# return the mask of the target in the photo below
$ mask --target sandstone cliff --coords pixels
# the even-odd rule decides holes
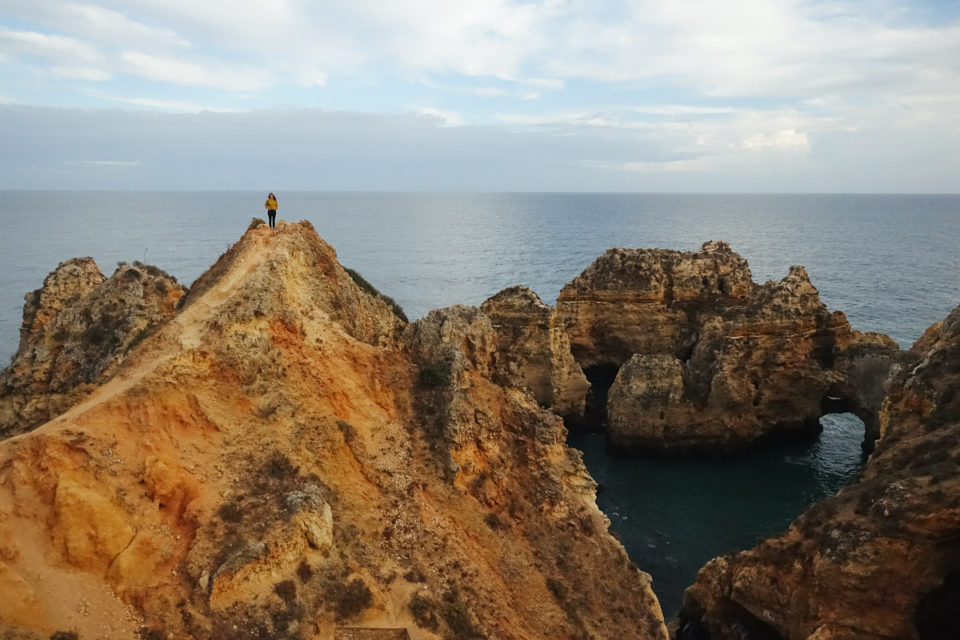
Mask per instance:
[[[875,437],[883,382],[899,351],[887,336],[852,332],[844,314],[827,310],[803,267],[793,267],[784,279],[759,285],[753,283],[747,263],[724,243],[711,242],[697,252],[615,249],[608,252],[562,290],[556,308],[569,334],[573,352],[584,368],[611,366],[619,369],[608,396],[608,428],[611,446],[631,452],[683,453],[696,452],[720,456],[775,436],[812,436],[820,431],[819,418],[827,411],[854,411],[867,425],[865,448],[870,448]]]
[[[0,374],[0,438],[26,431],[63,412],[112,375],[130,350],[173,315],[175,306],[184,291],[174,278],[152,266],[121,263],[110,278],[105,278],[91,258],[75,258],[62,263],[48,275],[40,289],[26,295],[19,348],[10,366]]]
[[[880,415],[878,444],[861,476],[848,487],[807,511],[782,535],[763,542],[750,551],[713,560],[700,571],[696,583],[687,590],[681,613],[681,638],[735,638],[928,640],[960,637],[956,603],[960,602],[960,421],[960,307],[943,322],[933,326],[894,369]]]
[[[666,638],[666,631],[648,577],[631,564],[594,503],[595,486],[576,452],[566,447],[562,421],[539,408],[527,391],[494,382],[498,336],[486,315],[471,307],[438,310],[407,326],[382,298],[366,294],[338,264],[335,252],[305,224],[280,223],[276,230],[252,229],[193,286],[178,314],[133,350],[110,380],[67,412],[29,433],[0,442],[0,622],[43,633],[75,629],[82,638],[330,638],[335,627],[406,628],[411,638]]]
[[[563,417],[575,419],[583,416],[586,396],[590,385],[572,354],[568,336],[558,320],[554,309],[543,303],[533,291],[523,286],[515,286],[500,292],[483,303],[480,308],[491,320],[498,336],[497,347],[500,362],[513,374],[519,377],[531,391],[539,404]]]

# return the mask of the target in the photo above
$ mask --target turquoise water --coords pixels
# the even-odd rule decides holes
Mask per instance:
[[[320,234],[337,249],[341,262],[355,269],[403,306],[413,319],[436,307],[457,303],[478,304],[504,287],[523,282],[551,304],[563,286],[610,246],[693,249],[710,239],[725,239],[750,262],[755,280],[780,279],[792,264],[804,264],[829,307],[845,311],[856,329],[886,332],[905,347],[960,302],[960,196],[815,195],[530,194],[419,194],[278,192],[279,219],[311,220]],[[682,591],[705,560],[716,555],[751,546],[757,538],[779,531],[809,503],[835,491],[859,470],[862,426],[847,416],[828,416],[824,433],[813,445],[766,450],[728,463],[634,461],[606,456],[601,435],[573,436],[595,478],[607,488],[598,499],[635,563],[652,574],[667,615],[674,614]],[[188,285],[240,236],[253,216],[263,216],[264,192],[4,192],[0,241],[0,357],[15,352],[24,293],[37,288],[57,262],[78,255],[91,255],[108,275],[119,260],[140,260],[160,266]]]

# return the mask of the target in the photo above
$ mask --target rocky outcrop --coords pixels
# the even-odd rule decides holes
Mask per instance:
[[[631,452],[728,454],[773,437],[804,437],[820,433],[819,417],[829,411],[855,411],[868,425],[865,446],[873,442],[884,378],[899,353],[895,343],[882,335],[853,333],[843,313],[827,310],[803,267],[793,267],[783,280],[754,285],[746,262],[724,243],[706,243],[698,253],[657,250],[610,250],[562,290],[557,306],[571,337],[574,353],[583,366],[621,365],[608,398],[608,430],[612,447]]]
[[[880,414],[878,444],[860,477],[833,497],[813,506],[782,535],[765,541],[750,551],[713,560],[700,571],[696,583],[687,590],[680,616],[680,638],[708,636],[714,640],[753,637],[790,639],[881,638],[904,640],[960,637],[956,611],[960,585],[960,474],[960,307],[941,324],[935,325],[894,368]],[[868,344],[886,341],[867,338]]]
[[[583,368],[609,364],[621,365],[634,354],[672,354],[684,360],[696,340],[697,316],[709,308],[743,304],[755,288],[747,262],[722,242],[707,242],[698,253],[656,249],[637,250],[610,249],[562,289],[556,304],[558,317],[567,330],[574,356]]]
[[[0,438],[24,432],[63,412],[112,375],[131,349],[171,317],[184,288],[172,277],[153,266],[121,263],[110,278],[105,278],[92,258],[75,258],[62,263],[48,275],[40,289],[26,295],[18,350],[9,367],[0,374]]]
[[[563,417],[575,419],[583,416],[586,395],[590,385],[572,354],[568,337],[553,308],[543,303],[533,291],[522,285],[503,290],[483,303],[480,308],[490,318],[497,333],[497,350],[500,363],[529,388],[540,405]]]
[[[0,620],[8,620],[10,606],[26,603],[13,624],[48,635],[64,628],[96,638],[177,637],[205,639],[330,638],[337,627],[405,629],[415,638],[665,638],[667,633],[647,576],[630,563],[623,548],[607,531],[609,523],[595,506],[595,487],[577,452],[567,448],[561,418],[541,409],[526,390],[496,384],[497,332],[477,308],[457,307],[436,311],[406,326],[384,301],[360,289],[336,261],[336,253],[306,225],[280,222],[275,229],[251,229],[193,289],[178,313],[129,355],[112,378],[73,408],[39,428],[0,443]]]

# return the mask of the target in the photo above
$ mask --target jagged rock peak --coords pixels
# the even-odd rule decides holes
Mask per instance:
[[[275,229],[263,226],[248,230],[212,267],[194,282],[185,298],[182,307],[187,308],[212,290],[230,290],[234,285],[240,288],[227,305],[219,306],[218,313],[223,324],[244,321],[253,316],[264,317],[284,314],[284,309],[293,308],[308,313],[323,313],[354,338],[372,344],[382,341],[397,343],[404,321],[387,300],[354,272],[347,271],[338,261],[336,251],[317,234],[311,223],[304,221],[299,223],[280,222]]]
[[[162,325],[174,314],[175,305],[185,291],[175,278],[155,267],[138,263],[120,263],[109,279],[103,275],[92,258],[75,258],[62,263],[46,277],[41,288],[26,295],[18,350],[9,367],[0,374],[0,437],[15,435],[45,422],[68,408],[113,374],[132,348]]]
[[[514,286],[503,290],[481,304],[482,311],[489,316],[498,335],[497,348],[500,362],[510,376],[515,377],[532,392],[539,404],[562,416],[575,419],[583,415],[589,383],[571,352],[569,339],[553,308],[543,303],[537,294],[525,286]]]

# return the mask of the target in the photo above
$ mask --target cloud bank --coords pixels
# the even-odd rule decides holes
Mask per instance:
[[[643,0],[442,0],[319,2],[300,0],[238,0],[228,3],[179,0],[73,1],[2,0],[0,10],[0,128],[28,145],[23,164],[7,159],[0,186],[69,187],[232,188],[260,172],[299,188],[870,191],[955,191],[960,148],[960,6],[941,2],[766,0],[659,2]],[[268,164],[258,143],[267,136],[277,149]],[[77,164],[117,160],[137,165]],[[98,143],[112,154],[96,153]]]

